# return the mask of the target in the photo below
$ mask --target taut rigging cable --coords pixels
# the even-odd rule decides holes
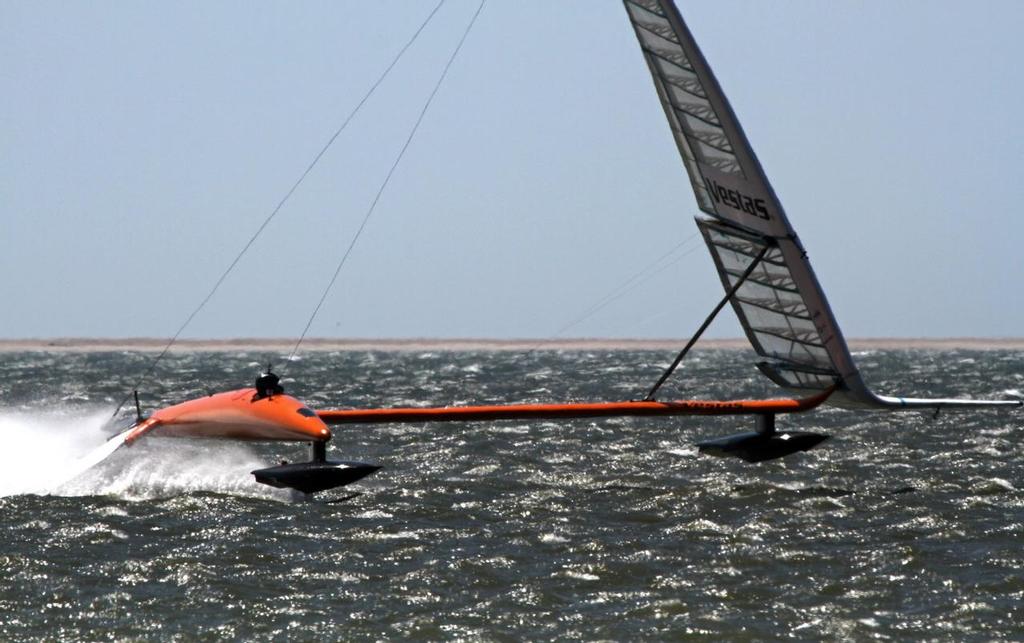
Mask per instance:
[[[159,363],[199,312],[203,309],[249,249],[302,183],[331,146],[385,79],[444,4],[446,0],[440,0],[437,4],[395,56],[389,64],[319,151],[301,174],[216,281],[208,293],[177,330],[162,350],[151,362],[148,368],[132,387],[133,392],[151,375]],[[129,392],[120,402],[112,415],[116,416],[134,393]]]
[[[461,37],[444,67],[434,87],[423,106],[403,146],[381,184],[366,213],[361,223],[340,260],[332,277],[327,285],[288,358],[288,364],[292,361],[333,286],[337,280],[343,267],[363,232],[389,182],[409,147],[433,100],[439,90],[451,67],[474,25],[487,0],[482,0],[466,27]]]
[[[555,333],[555,337],[559,337],[569,330],[590,318],[598,312],[631,291],[641,283],[643,279],[657,274],[677,263],[697,250],[699,246],[688,249],[666,263],[669,258],[695,238],[700,233],[694,233],[657,258],[642,269],[610,291],[603,297],[564,325]]]
[[[674,265],[697,250],[699,246],[683,249],[698,236],[700,232],[692,234],[649,263],[637,272],[610,290],[602,297],[563,325],[551,336],[555,338],[562,337],[566,332],[591,318],[609,305],[631,292],[647,279],[660,273]],[[538,351],[545,344],[542,340],[526,350],[526,355],[530,355]],[[678,256],[672,257],[678,252]]]

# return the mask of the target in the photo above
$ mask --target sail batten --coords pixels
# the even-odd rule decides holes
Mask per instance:
[[[779,314],[803,320],[810,321],[810,317],[802,303],[793,303],[787,304],[777,299],[755,299],[736,296],[735,299],[741,304],[758,308]]]
[[[753,284],[771,289],[774,291],[780,291],[795,294],[800,294],[794,282],[789,278],[782,276],[760,275],[755,275],[747,278]],[[732,286],[742,275],[743,270],[723,268],[722,272],[728,279],[727,285]],[[742,299],[742,295],[736,299]]]
[[[760,245],[754,242],[739,242],[729,239],[714,239],[710,242],[720,251],[728,251],[734,255],[752,259],[759,255],[763,244]],[[778,250],[774,249],[761,258],[761,262],[780,267],[785,267],[785,263]]]

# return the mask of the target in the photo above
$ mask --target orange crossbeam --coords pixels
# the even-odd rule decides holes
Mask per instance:
[[[831,393],[831,389],[815,396],[801,399],[738,400],[734,401],[702,400],[683,400],[666,402],[644,401],[585,403],[497,405],[454,407],[422,407],[327,410],[317,411],[317,415],[328,425],[374,423],[411,423],[432,421],[447,422],[522,419],[549,419],[634,416],[720,415],[757,415],[802,412],[816,407],[826,400]]]

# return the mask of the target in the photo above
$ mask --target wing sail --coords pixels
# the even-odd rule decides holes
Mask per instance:
[[[625,0],[625,5],[686,169],[699,206],[706,213],[744,229],[774,236],[788,235],[788,226],[761,168],[716,80],[674,5],[664,0]]]
[[[750,342],[762,360],[756,366],[780,387],[805,391],[823,391],[840,384],[828,403],[859,407],[905,408],[994,405],[1020,405],[1020,401],[928,400],[879,397],[864,384],[805,252],[724,94],[672,0],[623,0],[694,192],[699,207],[707,216],[696,220],[711,253],[725,290],[729,291],[765,246],[770,248],[749,278],[739,287],[731,302]]]

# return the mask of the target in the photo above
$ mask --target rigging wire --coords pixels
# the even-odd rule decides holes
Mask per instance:
[[[699,246],[688,249],[666,263],[673,255],[685,247],[698,236],[700,232],[696,232],[674,246],[627,279],[606,293],[603,297],[565,324],[554,333],[553,337],[560,337],[569,330],[588,320],[606,307],[634,290],[644,281],[660,273],[674,265],[697,250]],[[530,355],[540,350],[543,343],[534,344],[525,354]]]
[[[408,149],[432,102],[439,90],[457,56],[487,1],[482,0],[466,27],[461,37],[445,65],[434,87],[423,106],[404,144],[386,175],[370,205],[363,219],[336,268],[288,358],[286,364],[291,363],[317,315],[338,278],[353,249],[364,231],[394,173]]]
[[[446,0],[440,0],[437,4],[395,56],[319,151],[294,183],[256,230],[217,280],[204,298],[177,330],[160,353],[152,361],[147,369],[131,388],[134,392],[152,374],[158,364],[197,315],[211,299],[242,258],[303,182],[335,141],[350,123],[435,16]],[[112,416],[116,416],[133,394],[129,393],[119,403]]]
[[[653,261],[641,270],[609,292],[601,299],[556,331],[555,336],[557,337],[590,318],[604,308],[639,286],[642,279],[658,274],[694,252],[700,246],[687,250],[664,265],[659,265],[695,238],[700,232],[693,234]]]
[[[677,264],[685,258],[701,248],[698,246],[690,249],[671,260],[650,273],[647,277],[652,278]],[[639,283],[632,287],[619,293],[600,306],[594,313],[595,314],[602,309],[627,295],[640,285]],[[587,320],[594,315],[587,315]]]

